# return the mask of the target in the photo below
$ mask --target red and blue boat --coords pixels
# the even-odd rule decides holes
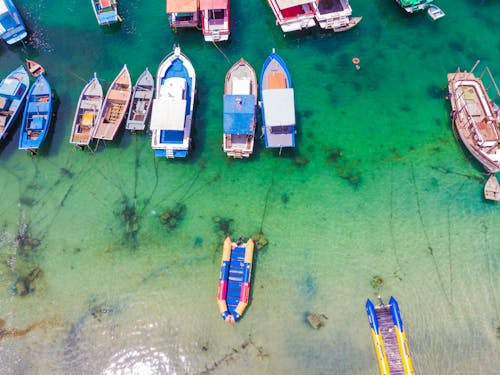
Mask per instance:
[[[230,237],[227,237],[224,242],[217,298],[220,313],[223,320],[233,324],[238,321],[241,317],[248,304],[251,278],[251,272],[253,257],[254,243],[251,237],[245,244],[240,238],[236,243],[232,241]]]
[[[368,315],[371,332],[381,375],[393,375],[397,374],[406,375],[415,375],[411,358],[398,304],[395,298],[391,297],[388,304],[384,304],[379,296],[380,304],[376,306],[368,299],[366,303],[366,310]]]

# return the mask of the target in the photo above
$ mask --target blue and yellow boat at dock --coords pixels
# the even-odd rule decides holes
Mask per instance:
[[[415,375],[407,341],[406,334],[404,330],[398,304],[395,298],[391,297],[388,304],[384,304],[379,296],[380,303],[377,307],[368,299],[366,303],[366,310],[368,315],[371,332],[381,375]]]

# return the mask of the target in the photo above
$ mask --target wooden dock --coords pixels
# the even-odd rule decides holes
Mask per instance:
[[[396,336],[396,332],[391,312],[389,305],[385,305],[383,306],[377,306],[375,310],[386,354],[390,372],[391,375],[403,375],[405,374],[400,352]]]

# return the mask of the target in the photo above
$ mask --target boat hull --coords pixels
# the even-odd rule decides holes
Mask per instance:
[[[79,98],[74,118],[69,142],[80,147],[87,146],[91,141],[97,124],[98,116],[102,106],[103,100],[103,93],[102,86],[94,73],[94,76],[85,86]]]
[[[154,91],[154,79],[147,68],[139,77],[134,87],[129,111],[126,124],[126,129],[133,131],[140,131],[145,129],[150,112]]]
[[[250,238],[245,244],[241,240],[236,243],[232,242],[231,238],[227,237],[224,242],[222,255],[220,275],[218,285],[217,301],[221,317],[225,322],[235,323],[240,319],[248,304],[251,281],[251,272],[253,259],[254,243]]]
[[[192,123],[192,116],[194,104],[196,81],[195,69],[189,59],[181,52],[179,47],[174,47],[174,51],[163,59],[159,66],[156,77],[155,92],[155,98],[153,102],[150,127],[152,135],[151,144],[156,156],[170,158],[187,157],[191,142],[190,136]]]
[[[276,24],[280,26],[283,32],[289,32],[298,31],[316,26],[315,15],[313,5],[315,1],[304,1],[304,4],[289,8],[281,9],[277,0],[268,0],[268,3],[272,10],[276,18]]]
[[[470,153],[484,168],[487,172],[494,173],[500,171],[500,133],[498,129],[498,120],[494,111],[487,93],[481,80],[472,73],[462,72],[458,72],[448,74],[448,83],[449,97],[452,110],[451,114],[453,130],[457,136]]]
[[[97,124],[93,138],[107,140],[113,140],[117,132],[125,117],[130,101],[132,91],[132,87],[130,75],[127,66],[125,65],[112,83],[107,93],[98,116]]]
[[[266,148],[272,148],[295,147],[295,116],[294,93],[290,74],[283,59],[273,51],[264,63],[261,73],[259,86],[261,101],[262,123]]]
[[[6,137],[10,128],[14,124],[20,113],[29,89],[29,75],[23,66],[20,66],[9,74],[0,84],[0,140]]]
[[[104,1],[96,0],[91,0],[92,6],[97,20],[99,25],[110,25],[119,22],[120,18],[118,14],[118,5],[116,0],[108,0]]]
[[[16,43],[24,39],[27,35],[26,29],[22,19],[17,9],[11,0],[0,0],[0,38],[4,40],[7,44],[11,45]]]
[[[249,157],[253,152],[256,121],[256,110],[258,91],[257,78],[254,70],[249,63],[242,58],[229,69],[226,75],[224,89],[224,130],[222,146],[224,151],[228,156],[240,159]]]
[[[30,151],[35,154],[46,137],[52,118],[52,107],[53,99],[50,85],[43,75],[39,75],[28,92],[26,104],[23,116],[18,149]]]

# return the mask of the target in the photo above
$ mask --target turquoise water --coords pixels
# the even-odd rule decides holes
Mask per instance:
[[[378,293],[370,284],[374,276],[383,277],[382,298],[398,298],[416,374],[496,374],[498,367],[499,286],[498,204],[483,200],[484,171],[463,150],[452,134],[446,91],[446,74],[459,68],[470,69],[478,58],[500,78],[500,48],[495,17],[500,8],[496,1],[440,1],[448,16],[434,23],[425,13],[408,16],[391,0],[351,1],[354,13],[365,18],[354,30],[340,35],[312,30],[283,37],[265,0],[232,2],[232,41],[218,46],[203,42],[201,32],[183,30],[174,36],[168,26],[164,1],[121,1],[122,26],[113,29],[99,27],[88,1],[17,0],[17,6],[29,28],[31,38],[21,47],[0,46],[0,76],[4,76],[29,57],[43,64],[58,101],[55,123],[38,157],[17,150],[19,124],[0,145],[1,228],[0,239],[0,373],[5,374],[378,374],[364,303]],[[148,134],[131,135],[123,131],[93,153],[73,148],[68,141],[77,98],[95,70],[106,88],[126,62],[134,81],[147,65],[152,72],[176,42],[192,61],[198,76],[192,154],[187,160],[154,159]],[[273,47],[286,60],[295,88],[298,127],[296,150],[266,150],[260,139],[250,160],[228,160],[221,150],[223,82],[227,69],[242,56],[252,64],[257,73]],[[269,242],[254,258],[251,302],[242,320],[233,328],[220,320],[216,300],[222,243],[228,231],[234,238],[262,233]],[[312,311],[328,316],[323,328],[314,331],[304,318]],[[180,214],[171,229],[159,219],[171,209]],[[361,59],[359,72],[350,61],[355,55]]]

